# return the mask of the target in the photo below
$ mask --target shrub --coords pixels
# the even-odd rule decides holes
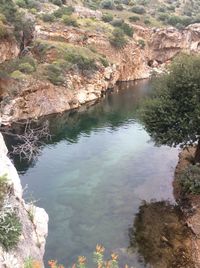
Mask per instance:
[[[165,12],[166,10],[166,8],[164,7],[159,7],[158,10],[158,12]]]
[[[8,34],[8,29],[7,28],[1,20],[0,22],[0,39],[3,38],[5,38]]]
[[[190,193],[196,194],[200,194],[200,169],[199,165],[190,165],[183,171],[182,172],[180,176],[180,181],[181,185],[183,188],[185,192]]]
[[[54,11],[53,15],[57,18],[60,18],[64,15],[70,15],[74,12],[74,8],[71,6],[67,6],[69,7],[64,7],[60,8],[55,11]]]
[[[140,46],[143,50],[145,46],[145,41],[143,39],[139,39],[137,43],[138,43],[139,47]]]
[[[146,12],[144,7],[142,6],[133,6],[131,10],[133,12],[137,14],[144,14]]]
[[[159,14],[158,17],[159,20],[162,21],[167,21],[169,17],[169,15],[165,13],[161,14]]]
[[[35,71],[34,65],[33,67],[30,63],[26,62],[25,63],[21,63],[19,66],[19,70],[24,73],[29,74]]]
[[[100,57],[100,60],[104,67],[108,67],[109,65],[109,63],[107,59],[102,57]]]
[[[122,11],[124,9],[123,6],[124,5],[118,4],[116,7],[116,9]]]
[[[19,79],[23,79],[25,76],[23,73],[18,70],[17,70],[13,72],[12,72],[10,76],[12,77],[10,78],[21,80]]]
[[[108,13],[104,14],[103,13],[102,20],[105,22],[111,22],[113,19],[113,15]]]
[[[60,67],[55,64],[49,64],[47,67],[47,76],[49,81],[55,85],[62,85],[64,82],[63,71]]]
[[[103,0],[101,3],[101,7],[104,9],[113,9],[114,8],[114,4],[112,0]]]
[[[77,65],[79,69],[84,70],[93,70],[97,69],[97,65],[96,64],[95,59],[85,56],[84,55],[73,52],[71,53],[67,53],[65,56],[65,60],[69,61],[70,62],[75,65]]]
[[[134,32],[132,27],[127,24],[128,23],[123,23],[121,27],[120,27],[124,32],[125,34],[131,37],[132,37]]]
[[[18,70],[29,73],[30,70],[32,72],[36,70],[37,64],[36,66],[36,62],[32,57],[28,56],[24,56],[26,57],[17,58],[4,63],[2,66],[2,70],[3,68],[5,72],[9,73],[13,73],[13,75],[16,75],[12,72],[19,71],[16,74],[20,74],[21,72]],[[16,77],[12,77],[14,78]]]
[[[115,27],[121,27],[124,22],[124,20],[119,18],[115,19],[111,22],[111,26],[112,25]]]
[[[119,29],[121,28],[117,28],[115,29],[114,29],[112,37],[111,36],[110,41],[111,45],[112,45],[117,48],[122,48],[127,42],[126,38],[125,38],[123,30]]]
[[[181,23],[181,18],[178,16],[170,16],[169,18],[168,16],[167,23],[173,26],[175,26],[179,23]]]
[[[4,196],[6,195],[7,191],[7,175],[5,174],[1,176],[0,177],[0,208],[1,208],[3,200],[4,200]]]
[[[130,22],[135,22],[140,20],[140,17],[138,16],[133,16],[129,17],[129,19]]]
[[[77,21],[74,17],[66,15],[63,15],[62,18],[63,23],[68,26],[71,26],[78,27],[78,25]]]
[[[6,18],[4,14],[0,13],[0,21],[5,24],[6,22],[7,24],[7,22]]]
[[[59,6],[63,6],[61,5],[63,4],[61,0],[51,0],[52,3]]]
[[[144,24],[147,25],[151,24],[151,21],[147,18],[144,19]]]
[[[5,250],[9,250],[13,248],[17,245],[22,230],[22,226],[16,212],[15,208],[14,208],[9,204],[5,204],[1,212],[0,217],[0,242],[2,246],[3,246]]]
[[[16,0],[16,4],[20,7],[22,8],[26,8],[26,2],[23,0]]]
[[[42,20],[45,22],[53,22],[55,20],[55,16],[52,14],[43,14],[42,16]]]

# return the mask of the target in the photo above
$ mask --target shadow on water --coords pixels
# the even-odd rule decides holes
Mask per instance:
[[[183,216],[180,210],[177,206],[164,201],[156,202],[155,201],[149,203],[145,202],[139,207],[139,211],[135,218],[133,228],[130,229],[130,249],[137,249],[140,256],[142,256],[144,261],[147,265],[147,267],[160,268],[194,268],[194,265],[191,260],[192,251],[190,237],[191,234],[184,222]]]

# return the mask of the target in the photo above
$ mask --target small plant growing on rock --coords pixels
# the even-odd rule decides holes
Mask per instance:
[[[198,165],[190,165],[184,170],[183,170],[180,176],[180,183],[183,188],[183,190],[187,193],[200,194],[200,166]]]
[[[7,192],[8,185],[7,182],[7,174],[3,174],[5,175],[0,176],[0,209],[3,202],[5,196]]]
[[[17,212],[15,207],[14,207],[6,200],[3,207],[2,207],[0,215],[0,242],[4,249],[8,251],[9,250],[15,247],[17,244],[22,231],[22,226],[20,222],[18,215],[17,217]]]
[[[145,47],[145,41],[143,39],[139,39],[137,43],[143,50]]]

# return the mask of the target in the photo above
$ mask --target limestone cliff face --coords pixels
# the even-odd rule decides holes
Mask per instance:
[[[113,48],[105,35],[76,28],[61,25],[54,23],[51,29],[44,25],[36,25],[35,32],[35,38],[46,40],[59,41],[74,45],[83,46],[91,46],[95,48],[97,52],[105,55],[110,63],[109,67],[102,67],[89,76],[86,75],[82,72],[77,72],[69,71],[66,75],[66,85],[62,86],[56,86],[47,81],[38,80],[32,77],[28,77],[19,81],[12,79],[0,83],[0,98],[3,87],[10,90],[10,92],[18,92],[14,96],[1,95],[6,97],[6,102],[1,102],[0,123],[4,124],[21,119],[34,118],[44,115],[61,112],[79,107],[85,103],[99,99],[107,89],[113,87],[117,81],[126,81],[146,78],[150,77],[151,73],[155,68],[158,69],[164,64],[170,60],[180,52],[183,51],[200,53],[200,24],[193,24],[180,31],[172,27],[160,29],[154,29],[144,28],[140,26],[134,26],[134,36],[123,49],[117,49]],[[46,61],[48,62],[48,57],[52,57],[54,51],[49,51]],[[145,47],[140,45],[140,40],[144,40]],[[0,61],[4,61],[5,59],[0,54]],[[80,7],[78,12],[83,12]]]
[[[44,209],[25,203],[22,197],[22,188],[19,177],[15,168],[10,160],[7,156],[7,150],[2,136],[0,132],[0,176],[7,174],[8,183],[12,187],[13,191],[7,197],[7,202],[11,206],[15,207],[17,211],[20,221],[22,225],[22,233],[18,244],[16,248],[7,252],[0,246],[0,268],[24,268],[24,262],[29,258],[36,260],[43,268],[43,258],[46,239],[48,231],[48,216]],[[34,219],[30,219],[30,209]]]
[[[183,30],[179,31],[174,29],[173,27],[170,27],[166,29],[157,29],[153,30],[149,42],[149,59],[152,60],[156,60],[159,62],[166,62],[166,61],[171,59],[179,53],[180,51],[191,52],[199,53],[200,51],[200,24],[192,24],[194,25],[190,25]]]
[[[0,39],[0,63],[5,62],[3,61],[9,60],[13,58],[15,58],[17,57],[19,53],[19,49],[15,41],[14,40],[6,39]]]

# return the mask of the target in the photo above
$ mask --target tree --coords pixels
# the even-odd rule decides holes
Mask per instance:
[[[152,97],[145,101],[141,113],[141,117],[147,130],[156,143],[161,144],[165,144],[171,146],[175,146],[179,144],[184,147],[194,144],[196,142],[198,143],[194,159],[195,163],[200,162],[200,56],[182,55],[177,58],[171,66],[168,73],[162,76],[155,85]]]
[[[51,137],[49,127],[49,122],[45,121],[38,126],[38,122],[31,121],[27,120],[26,122],[19,122],[15,123],[20,131],[20,133],[15,133],[12,131],[12,127],[8,126],[0,126],[0,132],[5,136],[10,136],[14,138],[15,140],[15,145],[12,146],[11,155],[17,155],[22,159],[26,160],[29,162],[37,158],[46,142],[44,141],[48,141]]]

